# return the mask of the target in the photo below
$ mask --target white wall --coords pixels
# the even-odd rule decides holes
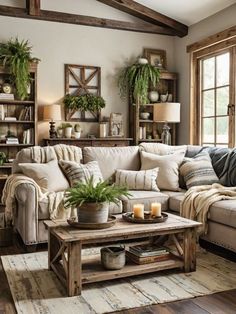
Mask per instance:
[[[35,56],[41,59],[39,66],[38,81],[38,99],[39,105],[58,103],[64,95],[64,64],[69,63],[100,66],[102,69],[102,95],[108,104],[101,114],[108,115],[112,112],[120,112],[124,114],[126,130],[127,130],[127,122],[128,104],[121,101],[118,92],[116,77],[119,68],[124,66],[125,62],[129,59],[134,58],[142,54],[143,47],[152,48],[163,49],[167,51],[168,70],[174,70],[173,56],[174,46],[174,38],[160,35],[145,34],[83,26],[15,18],[0,16],[0,41],[8,40],[9,38],[17,36],[21,39],[28,39],[33,47],[33,51]],[[129,20],[133,20],[133,18],[116,10],[97,2],[94,0],[69,0],[65,1],[59,0],[42,0],[43,9],[66,11],[66,8],[73,8],[73,13],[120,19]],[[39,121],[38,126],[40,139],[48,136],[48,123]],[[97,132],[97,124],[87,124],[83,123],[84,137],[89,132]],[[15,4],[19,5],[19,1],[0,0],[0,4]]]
[[[235,25],[236,23],[236,4],[233,5],[206,19],[194,25],[190,26],[188,36],[181,38],[175,38],[175,69],[179,74],[179,100],[182,106],[181,109],[181,122],[179,126],[178,139],[179,144],[185,144],[189,143],[189,132],[186,131],[189,130],[189,119],[190,83],[190,56],[186,52],[186,46],[195,42],[203,39],[209,36],[224,30]]]

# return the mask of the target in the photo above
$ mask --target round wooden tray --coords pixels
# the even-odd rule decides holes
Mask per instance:
[[[144,215],[144,219],[138,218],[134,218],[133,213],[125,213],[122,215],[123,219],[129,222],[136,223],[144,224],[145,223],[149,224],[152,223],[161,223],[167,220],[168,216],[168,214],[164,213],[163,212],[161,217],[155,217],[151,216],[150,212],[145,212]]]
[[[104,229],[112,227],[116,222],[116,217],[114,216],[110,216],[112,217],[109,217],[107,222],[105,223],[81,223],[77,221],[76,222],[76,218],[72,218],[67,220],[68,224],[73,227],[81,229]]]

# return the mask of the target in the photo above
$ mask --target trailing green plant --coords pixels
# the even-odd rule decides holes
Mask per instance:
[[[94,181],[93,176],[84,183],[80,182],[74,187],[66,190],[65,208],[72,207],[76,207],[80,206],[84,203],[96,203],[113,202],[117,204],[119,201],[119,197],[124,196],[130,197],[130,195],[126,187],[113,185],[109,185],[107,181],[101,182],[101,181],[94,185]]]
[[[148,92],[149,86],[155,87],[159,81],[160,75],[160,70],[150,64],[143,64],[135,63],[125,68],[121,71],[118,79],[118,83],[120,94],[122,98],[127,98],[127,94],[128,96],[131,90],[133,97],[137,103],[138,101],[140,105],[144,105],[148,103]]]
[[[25,99],[27,96],[27,90],[29,85],[31,81],[30,70],[30,63],[38,61],[40,60],[36,58],[32,58],[31,54],[32,50],[32,46],[29,46],[29,42],[26,40],[19,41],[17,37],[16,39],[11,39],[5,43],[0,43],[0,61],[4,67],[8,67],[10,71],[11,79],[15,86],[17,94],[21,100]]]
[[[103,108],[106,106],[105,101],[101,96],[97,96],[92,94],[87,94],[76,96],[71,95],[67,94],[64,98],[63,102],[64,102],[65,107],[69,110],[73,112],[76,112],[77,110],[84,111],[89,111],[93,113],[97,113],[98,112]]]

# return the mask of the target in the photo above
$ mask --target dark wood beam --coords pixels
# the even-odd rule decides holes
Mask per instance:
[[[40,0],[26,0],[26,7],[29,15],[38,16],[40,15]]]
[[[160,26],[147,23],[134,23],[94,17],[79,15],[53,11],[41,10],[39,15],[29,15],[25,9],[0,5],[0,15],[20,18],[41,20],[55,22],[80,25],[98,27],[129,31],[140,32],[145,33],[160,34],[174,36],[175,34],[171,29]]]
[[[134,16],[143,20],[150,23],[157,25],[162,25],[170,28],[175,31],[175,34],[180,37],[185,37],[188,33],[188,26],[185,25],[175,20],[153,10],[147,7],[132,0],[96,0],[98,1],[105,4],[124,12]]]

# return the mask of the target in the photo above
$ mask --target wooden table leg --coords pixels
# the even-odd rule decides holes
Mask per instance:
[[[184,247],[184,270],[185,272],[189,272],[196,271],[196,229],[194,228],[188,228],[184,233],[184,237],[183,241]]]
[[[81,256],[82,246],[80,241],[73,241],[75,242],[68,243],[68,267],[67,286],[68,296],[74,296],[79,295],[81,294],[82,286],[82,279],[81,281],[82,273],[82,265]]]
[[[57,238],[53,235],[52,230],[51,228],[48,228],[48,269],[51,270],[52,270],[51,263],[54,258],[58,252],[60,248],[60,243]]]

